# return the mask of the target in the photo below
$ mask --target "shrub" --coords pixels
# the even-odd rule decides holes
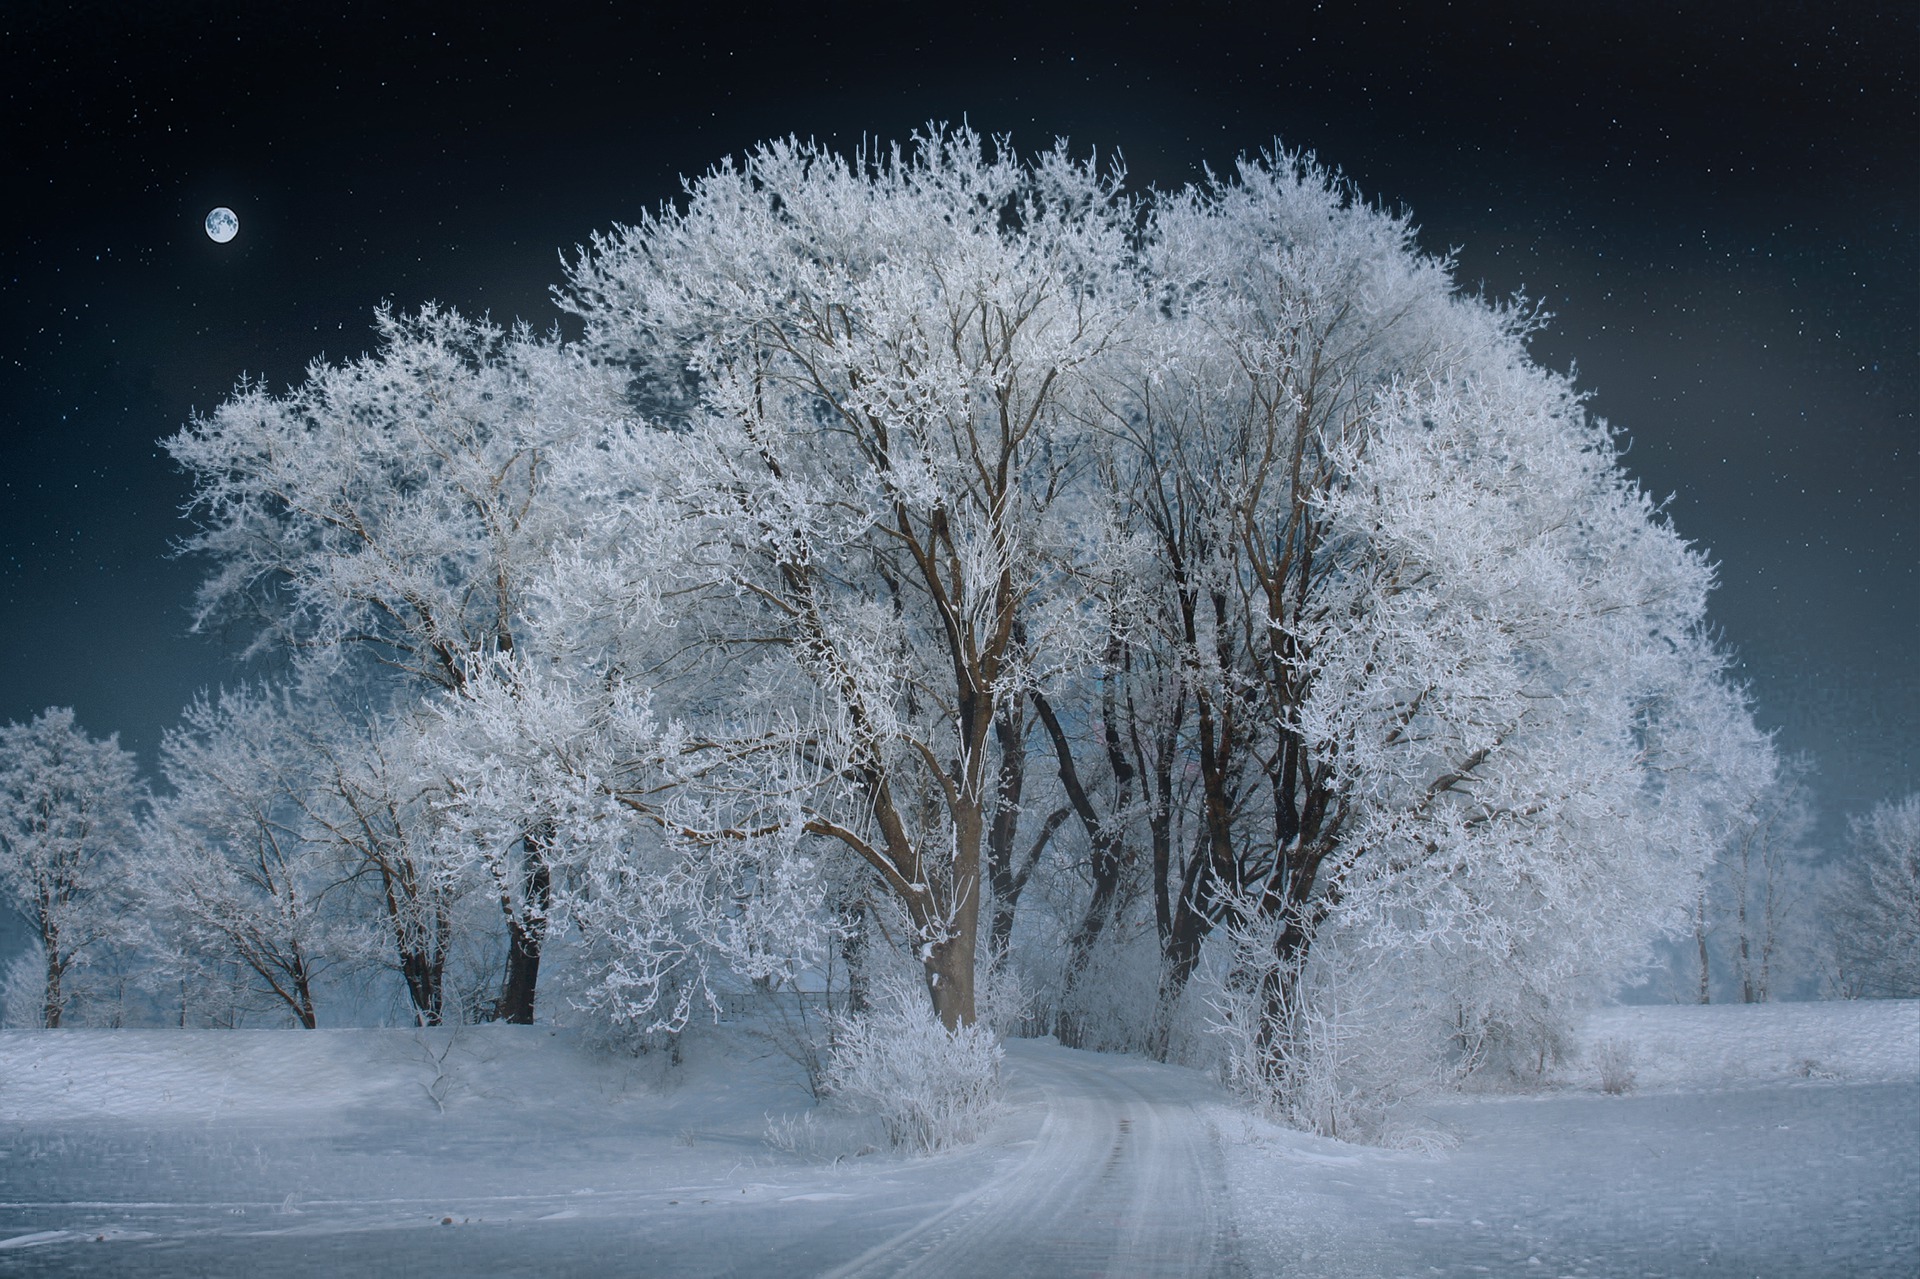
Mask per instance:
[[[1407,969],[1384,951],[1348,944],[1350,939],[1331,933],[1318,937],[1306,961],[1280,959],[1277,943],[1280,921],[1261,917],[1243,900],[1234,918],[1219,932],[1206,985],[1208,1028],[1217,1039],[1220,1070],[1227,1087],[1279,1121],[1319,1135],[1365,1144],[1433,1149],[1445,1141],[1411,1114],[1410,1103],[1436,1085],[1441,1074],[1432,1010],[1410,995]],[[1288,992],[1288,1004],[1276,1019],[1266,997],[1276,984]]]
[[[1593,1058],[1601,1089],[1605,1094],[1622,1095],[1634,1088],[1636,1077],[1632,1047],[1628,1041],[1620,1038],[1607,1038],[1595,1044]]]
[[[928,1153],[973,1140],[990,1116],[998,1097],[1002,1050],[991,1028],[983,1023],[949,1033],[934,1016],[923,993],[905,979],[892,979],[882,986],[868,1013],[832,1016],[832,1055],[826,1073],[829,1092],[878,1116],[892,1145]]]

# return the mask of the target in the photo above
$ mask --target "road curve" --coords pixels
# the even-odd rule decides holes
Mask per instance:
[[[833,1279],[868,1279],[879,1276],[1081,1279],[1095,1276],[1184,1277],[1245,1275],[1235,1251],[1218,1135],[1197,1108],[1192,1074],[1133,1059],[1074,1051],[1030,1040],[1007,1043],[1007,1087],[1013,1114],[995,1141],[1026,1150],[1023,1156],[1007,1162],[988,1183],[829,1272]]]

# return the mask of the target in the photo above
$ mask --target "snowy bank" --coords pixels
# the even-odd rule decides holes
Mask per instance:
[[[125,1119],[152,1122],[307,1117],[343,1111],[436,1111],[453,1107],[549,1107],[563,1099],[611,1099],[631,1092],[637,1073],[659,1073],[633,1058],[584,1050],[569,1033],[544,1027],[487,1026],[459,1028],[188,1031],[176,1030],[114,1030],[0,1031],[0,1123]]]
[[[1872,1000],[1792,1003],[1610,1007],[1592,1012],[1580,1037],[1581,1056],[1560,1074],[1570,1082],[1589,1082],[1598,1046],[1610,1041],[1627,1047],[1638,1091],[1718,1089],[1808,1080],[1849,1083],[1920,1083],[1920,1000]]]
[[[1582,1051],[1539,1090],[1429,1098],[1419,1121],[1454,1144],[1434,1154],[1356,1146],[1285,1129],[1240,1111],[1220,1110],[1236,1218],[1252,1271],[1344,1279],[1408,1275],[1514,1274],[1645,1279],[1650,1276],[1899,1276],[1920,1275],[1920,1001],[1842,1003],[1608,1008],[1594,1012],[1578,1038]],[[1608,1043],[1625,1046],[1635,1081],[1621,1096],[1601,1092],[1595,1062]]]

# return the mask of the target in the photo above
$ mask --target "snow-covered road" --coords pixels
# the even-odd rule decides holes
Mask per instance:
[[[1089,1276],[1211,1276],[1243,1273],[1234,1255],[1222,1155],[1217,1134],[1196,1107],[1195,1079],[1189,1072],[1018,1041],[1008,1045],[1010,1090],[1016,1106],[1014,1138],[1003,1125],[998,1140],[1024,1153],[1004,1163],[980,1190],[874,1246],[831,1274],[837,1279],[861,1279],[910,1273],[930,1279],[1033,1275],[1061,1279]]]

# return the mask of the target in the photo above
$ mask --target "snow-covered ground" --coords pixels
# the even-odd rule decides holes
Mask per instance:
[[[735,1026],[694,1037],[684,1067],[593,1051],[548,1028],[216,1032],[82,1031],[0,1033],[0,1275],[755,1275],[816,1274],[1159,1275],[1913,1275],[1920,1267],[1920,1002],[1606,1009],[1587,1026],[1588,1052],[1539,1093],[1450,1098],[1426,1107],[1427,1122],[1454,1144],[1437,1154],[1355,1147],[1275,1127],[1230,1104],[1203,1074],[1025,1041],[1009,1045],[1007,1106],[980,1144],[936,1157],[907,1158],[870,1151],[873,1131],[843,1117],[788,1127],[787,1150],[767,1144],[768,1117],[806,1113],[798,1068],[770,1044]],[[1602,1094],[1590,1063],[1601,1040],[1627,1043],[1636,1083],[1624,1096]]]
[[[1307,1136],[1234,1112],[1215,1113],[1225,1133],[1236,1220],[1255,1269],[1277,1274],[1365,1277],[1498,1274],[1557,1276],[1823,1276],[1920,1276],[1920,1002],[1875,1002],[1609,1008],[1590,1017],[1577,1055],[1540,1092],[1448,1098],[1423,1107],[1429,1133],[1454,1144],[1436,1155],[1358,1147]],[[1634,1084],[1618,1096],[1601,1091],[1597,1060],[1607,1043],[1624,1046]]]

